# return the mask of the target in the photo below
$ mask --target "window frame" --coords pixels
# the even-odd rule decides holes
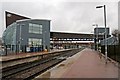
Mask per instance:
[[[42,34],[43,32],[42,33],[43,29],[43,28],[42,24],[29,23],[28,26],[29,24],[29,33]]]

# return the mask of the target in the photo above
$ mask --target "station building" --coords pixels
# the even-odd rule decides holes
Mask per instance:
[[[6,54],[9,52],[9,48],[12,52],[36,52],[41,51],[47,49],[49,52],[50,48],[51,50],[55,48],[60,49],[65,48],[63,49],[74,48],[80,48],[82,46],[90,46],[88,47],[94,46],[94,42],[93,36],[95,35],[91,34],[76,33],[58,32],[50,32],[50,20],[41,20],[33,19],[23,16],[13,13],[6,11],[5,10],[6,30],[5,30],[2,38],[3,42],[2,42],[5,46],[6,44],[6,50],[4,51],[7,51]]]
[[[10,50],[10,51],[15,52],[36,52],[41,51],[45,49],[47,49],[49,52],[50,40],[50,20],[46,20],[34,19],[25,19],[21,20],[18,20],[15,22],[9,25],[4,32],[2,37],[4,45],[7,45],[7,48],[11,49]]]

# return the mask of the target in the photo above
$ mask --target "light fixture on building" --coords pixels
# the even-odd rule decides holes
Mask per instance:
[[[13,15],[8,13],[7,16],[7,17],[11,17]]]

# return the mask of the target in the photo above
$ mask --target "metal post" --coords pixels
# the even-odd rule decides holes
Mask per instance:
[[[104,18],[105,30],[105,53],[106,65],[107,63],[107,33],[106,29],[107,31],[106,26],[106,6],[104,4]]]
[[[104,18],[105,30],[105,41],[104,39],[105,45],[105,53],[106,65],[107,63],[107,33],[106,29],[107,31],[106,26],[106,6],[105,5],[103,6],[98,6],[95,8],[100,8],[104,7]]]
[[[22,26],[23,24],[20,25],[20,30],[19,41],[19,54],[21,51],[21,40],[22,40],[21,36]]]
[[[5,45],[5,54],[7,57],[7,45]]]
[[[46,37],[46,31],[44,31],[43,36],[44,37],[43,40],[43,48],[45,51],[46,48],[46,44],[45,46],[46,41],[45,43]]]
[[[96,39],[95,49],[96,51],[96,47],[98,52],[98,24],[94,24],[91,26],[96,26],[96,32],[94,36],[95,40]],[[97,44],[97,45],[96,46],[96,44]]]
[[[97,52],[98,50],[98,25],[96,24],[97,32],[96,30],[97,37],[97,41],[96,39],[97,43]]]
[[[19,54],[21,50],[21,26],[20,24],[20,29],[19,40]]]
[[[16,44],[16,54],[17,54],[17,44]],[[17,43],[17,42],[16,42]]]

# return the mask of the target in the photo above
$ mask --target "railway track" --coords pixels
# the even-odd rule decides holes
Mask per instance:
[[[2,79],[10,79],[12,80],[17,78],[18,79],[23,79],[27,80],[32,79],[36,76],[42,73],[50,68],[63,61],[68,57],[70,57],[75,54],[79,52],[80,51],[82,50],[76,49],[74,50],[70,50],[66,52],[67,51],[63,51],[63,52],[51,55],[48,56],[50,57],[46,57],[39,60],[37,60],[30,62],[20,64],[8,67],[2,69]]]

